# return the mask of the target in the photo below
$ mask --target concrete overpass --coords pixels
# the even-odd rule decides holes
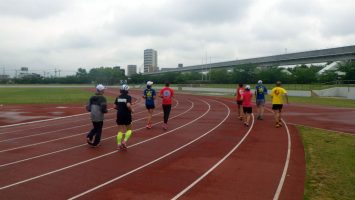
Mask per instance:
[[[172,68],[168,70],[161,71],[155,72],[144,73],[144,75],[160,74],[168,72],[179,72],[198,71],[202,71],[210,69],[223,68],[233,67],[238,66],[249,64],[254,64],[260,66],[270,66],[293,65],[316,63],[339,61],[355,60],[355,45],[351,45],[353,46],[348,46],[333,48],[301,52],[284,54],[271,56],[255,58],[246,59],[230,61],[214,63],[200,65],[188,66],[181,68]]]

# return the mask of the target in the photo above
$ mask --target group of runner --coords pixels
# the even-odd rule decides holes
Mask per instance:
[[[238,114],[239,119],[242,120],[245,126],[249,126],[252,110],[252,99],[253,95],[251,91],[250,84],[245,86],[241,83],[239,83],[236,92],[236,99]],[[287,104],[289,103],[288,98],[287,91],[281,87],[281,81],[276,81],[276,87],[273,88],[270,93],[272,101],[272,110],[274,111],[275,125],[278,128],[282,126],[281,117],[281,112],[283,107],[284,97]],[[269,93],[265,85],[264,87],[262,80],[259,80],[255,88],[255,93],[254,91],[256,101],[257,111],[257,120],[263,120],[265,101],[266,103],[265,96]]]
[[[120,94],[116,98],[114,102],[115,108],[117,110],[116,121],[118,126],[117,141],[118,148],[123,150],[127,149],[126,143],[132,134],[132,115],[133,111],[132,104],[132,98],[129,94],[129,86],[125,84],[120,87]],[[103,95],[106,88],[102,84],[96,85],[96,93],[90,98],[86,107],[87,111],[91,113],[91,119],[93,126],[91,130],[86,136],[87,142],[90,146],[95,147],[100,143],[103,124],[104,118],[104,114],[108,112],[107,107],[107,100]],[[159,95],[162,99],[163,116],[164,122],[162,128],[167,131],[168,128],[168,121],[171,110],[172,100],[174,96],[174,90],[170,88],[170,84],[166,83],[164,87],[160,90]],[[142,98],[146,99],[145,100],[145,105],[148,112],[147,123],[146,128],[151,130],[152,126],[152,117],[155,106],[156,91],[152,88],[153,82],[149,80],[146,85],[146,88],[143,92]]]
[[[127,148],[126,143],[132,134],[132,115],[133,111],[132,104],[132,98],[129,94],[129,86],[125,84],[120,87],[120,93],[116,98],[114,102],[117,111],[116,122],[118,126],[117,141],[118,148],[123,150]],[[104,118],[104,114],[108,112],[106,99],[103,95],[106,88],[102,84],[96,85],[96,93],[90,98],[86,108],[91,114],[91,118],[93,127],[87,135],[87,143],[93,147],[97,146],[100,142]],[[245,126],[249,126],[252,112],[252,102],[253,96],[250,85],[244,86],[241,82],[236,90],[236,99],[239,119],[242,120]],[[281,127],[281,113],[283,105],[283,98],[285,98],[288,104],[288,100],[287,91],[281,87],[281,83],[279,80],[270,93],[272,100],[272,110],[274,111],[275,127]],[[168,121],[171,110],[172,100],[174,96],[174,90],[170,88],[170,84],[166,83],[164,87],[160,90],[159,95],[162,99],[163,117],[164,122],[162,126],[164,130],[168,130]],[[145,99],[145,105],[148,112],[146,129],[152,129],[152,117],[155,107],[156,91],[152,87],[153,83],[152,81],[148,81],[143,92],[142,98]],[[257,120],[263,120],[265,101],[265,97],[268,93],[267,89],[263,84],[262,80],[259,80],[255,88],[255,94],[257,110]]]

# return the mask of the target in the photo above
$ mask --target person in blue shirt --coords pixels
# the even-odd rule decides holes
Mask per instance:
[[[152,89],[153,82],[152,81],[148,81],[147,83],[147,87],[144,91],[143,93],[143,97],[145,100],[146,109],[148,110],[147,124],[146,127],[147,129],[151,129],[152,127],[152,126],[151,122],[154,109],[155,109],[155,105],[154,101],[156,97],[156,93],[154,89]]]
[[[257,114],[258,112],[257,118],[258,120],[262,120],[263,118],[264,110],[265,100],[265,96],[267,93],[267,89],[263,84],[262,80],[259,80],[256,86],[255,91],[256,100],[257,110]]]

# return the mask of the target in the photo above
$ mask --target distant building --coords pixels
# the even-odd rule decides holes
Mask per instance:
[[[122,73],[121,74],[125,75],[125,69],[121,69],[121,67],[120,66],[116,66],[112,68],[118,70]]]
[[[181,63],[179,63],[178,66],[178,68],[183,68],[183,64]]]
[[[128,65],[127,68],[127,76],[131,76],[135,74],[137,74],[137,65]]]
[[[151,72],[158,71],[157,53],[157,51],[153,49],[145,49],[144,52],[144,72]]]

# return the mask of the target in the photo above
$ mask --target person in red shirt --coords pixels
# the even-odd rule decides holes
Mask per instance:
[[[238,116],[240,120],[243,120],[243,113],[242,104],[243,100],[241,98],[242,93],[243,95],[244,89],[243,84],[241,83],[239,83],[238,88],[236,90],[236,100],[238,112]]]
[[[166,130],[167,130],[167,124],[169,117],[171,109],[172,99],[174,95],[174,91],[169,87],[170,85],[170,83],[166,83],[164,88],[161,89],[159,93],[159,97],[163,98],[162,99],[162,105],[164,113],[164,120],[163,129]]]
[[[242,95],[241,96],[242,103],[244,115],[244,125],[248,127],[249,125],[250,120],[252,111],[252,94],[250,90],[250,86],[248,85],[246,85],[245,89]]]

